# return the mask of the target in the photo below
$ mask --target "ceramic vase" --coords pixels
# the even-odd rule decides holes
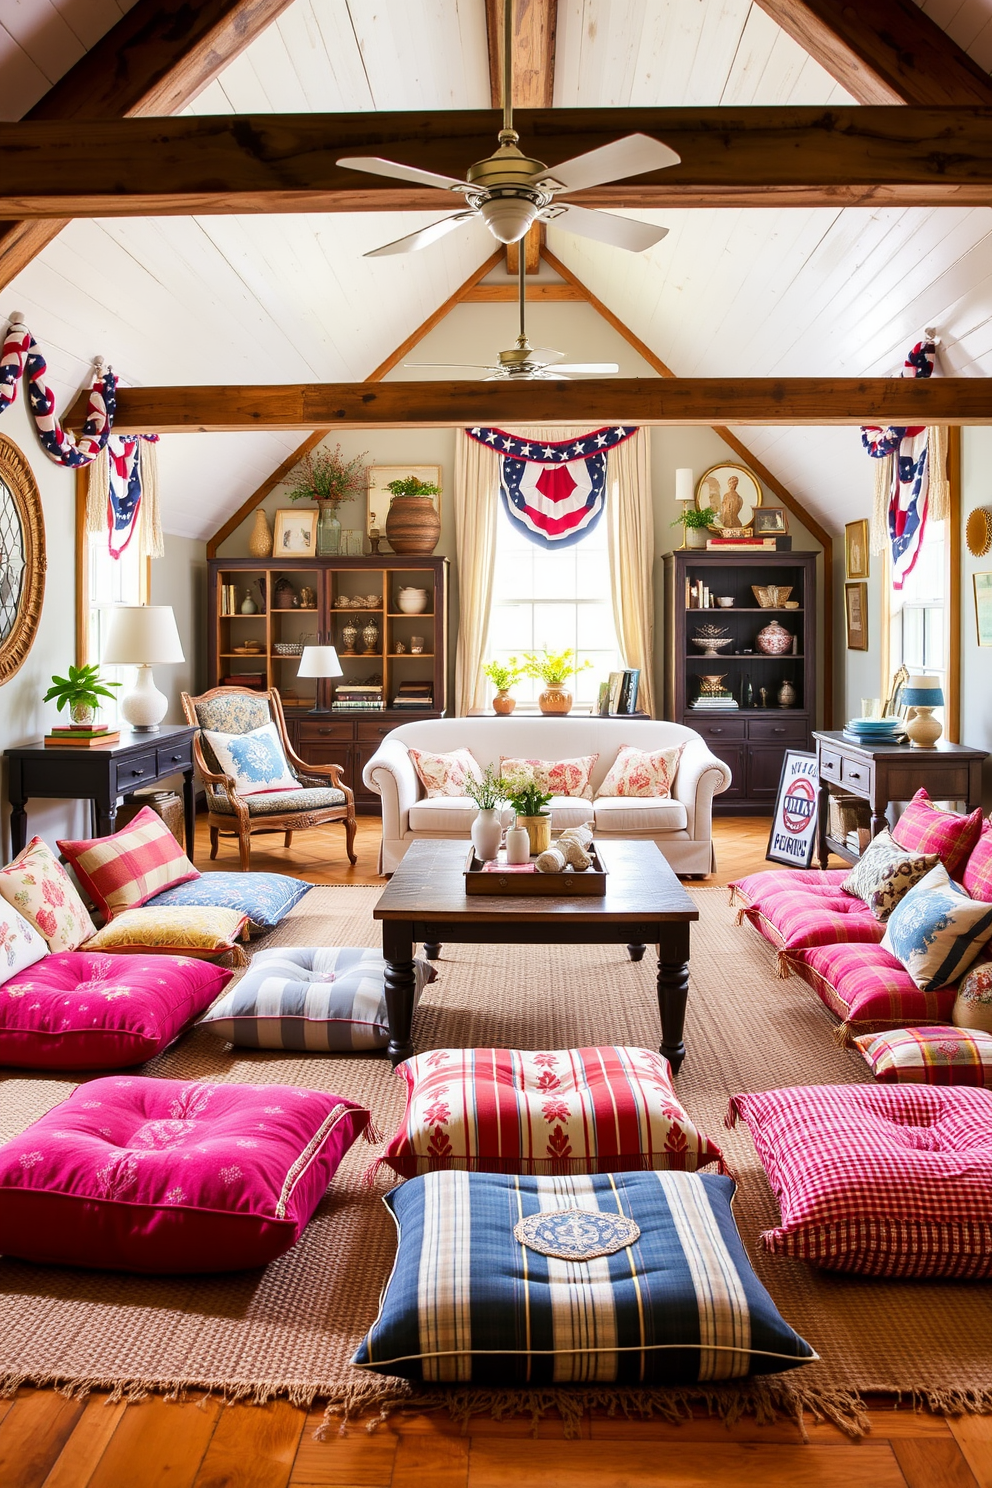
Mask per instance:
[[[242,602],[240,608],[240,613],[244,615],[253,615],[257,613],[258,607],[250,593],[248,593]]]
[[[551,839],[551,818],[549,814],[545,814],[536,816],[528,817],[517,815],[516,822],[518,827],[523,827],[527,832],[530,842],[530,855],[536,856],[550,847]]]
[[[942,732],[942,725],[932,716],[933,707],[916,705],[905,725],[905,731],[912,747],[923,748],[934,748]]]
[[[438,511],[431,496],[394,498],[390,505],[385,524],[385,535],[395,553],[410,555],[428,555],[433,553],[440,536],[441,526]]]
[[[559,715],[567,714],[571,710],[573,699],[571,692],[562,684],[548,684],[540,694],[538,699],[540,711],[544,714]]]
[[[364,627],[361,633],[365,654],[377,654],[379,650],[380,629],[374,621],[370,621]]]
[[[263,508],[259,507],[255,513],[254,523],[248,541],[248,548],[250,556],[260,559],[271,557],[273,549],[273,535]]]
[[[764,654],[772,656],[782,655],[791,651],[793,638],[792,634],[788,631],[777,621],[772,621],[759,632],[756,641],[757,649]]]
[[[780,708],[791,708],[796,705],[797,697],[796,691],[792,683],[787,680],[781,684],[778,690],[777,697],[777,703]]]
[[[349,622],[342,627],[341,634],[341,644],[342,654],[354,654],[356,644],[358,636],[358,629],[353,623]]]
[[[506,689],[499,689],[496,693],[493,699],[493,709],[496,714],[502,716],[507,716],[512,713],[516,705],[516,701],[509,693]]]
[[[705,549],[709,534],[709,530],[705,527],[685,527],[685,533],[686,547],[692,549]]]
[[[471,830],[471,839],[476,855],[481,862],[490,861],[496,858],[502,838],[501,813],[496,808],[487,810],[480,810],[473,822]]]
[[[402,587],[398,590],[397,601],[399,610],[406,614],[420,614],[426,612],[428,601],[428,595],[426,589],[410,587]]]
[[[521,865],[527,863],[530,857],[530,836],[526,828],[516,819],[514,825],[506,832],[506,860],[508,865]]]

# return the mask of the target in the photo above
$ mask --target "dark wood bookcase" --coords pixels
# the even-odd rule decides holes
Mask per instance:
[[[730,766],[734,777],[728,790],[714,799],[714,811],[760,814],[772,811],[786,748],[812,751],[816,698],[816,552],[749,552],[728,554],[685,548],[664,555],[665,589],[665,718],[690,726],[704,737],[714,753]],[[702,674],[722,674],[738,708],[694,710],[691,705],[698,693]],[[757,651],[757,632],[774,619],[797,637],[797,654],[771,657]],[[707,623],[724,627],[733,640],[718,658],[706,657],[692,642],[693,635]],[[798,601],[799,609],[760,608],[751,586],[791,585],[790,601]],[[733,597],[733,608],[687,609],[687,585],[707,584],[712,595]],[[779,686],[788,679],[796,691],[796,706],[781,708],[775,701]],[[746,682],[750,681],[756,703],[764,686],[769,706],[744,707]]]

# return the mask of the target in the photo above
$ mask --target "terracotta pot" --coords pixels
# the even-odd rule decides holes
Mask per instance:
[[[250,556],[260,559],[271,557],[273,549],[273,535],[263,508],[259,507],[255,513],[254,523],[248,541],[248,548]]]
[[[570,711],[573,703],[573,697],[570,691],[562,684],[548,684],[540,694],[538,699],[540,710],[543,714],[561,715],[566,714]]]
[[[385,534],[395,553],[403,555],[428,555],[433,553],[440,536],[440,517],[431,497],[403,497],[393,499],[388,511],[385,524]]]
[[[525,829],[530,840],[530,856],[536,856],[550,847],[551,839],[551,818],[549,814],[530,817],[516,815],[516,825]]]
[[[515,707],[516,700],[512,697],[506,689],[499,689],[493,697],[493,709],[497,715],[506,716],[512,713]]]

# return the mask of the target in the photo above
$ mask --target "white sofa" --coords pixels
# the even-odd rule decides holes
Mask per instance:
[[[409,755],[409,747],[440,753],[468,747],[481,765],[499,764],[500,757],[560,759],[599,754],[591,776],[594,797],[621,745],[630,744],[646,750],[672,747],[684,742],[671,798],[604,798],[596,801],[558,796],[549,803],[553,831],[589,822],[598,837],[654,839],[677,874],[708,874],[716,866],[711,836],[712,798],[730,785],[731,772],[695,731],[672,722],[604,718],[596,716],[538,717],[475,717],[425,720],[404,724],[392,730],[363,769],[364,783],[382,799],[382,840],[379,872],[392,873],[416,838],[468,838],[476,809],[470,798],[427,799]]]

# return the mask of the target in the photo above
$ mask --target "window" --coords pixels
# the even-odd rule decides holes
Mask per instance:
[[[497,520],[497,541],[487,659],[505,660],[528,651],[574,649],[579,662],[589,658],[593,666],[572,679],[570,686],[576,706],[595,706],[600,683],[623,665],[616,635],[612,604],[606,516],[580,542],[558,551],[549,551],[531,542],[507,516],[501,502]],[[535,705],[542,684],[525,678],[514,689],[519,705]]]
[[[86,661],[100,663],[113,607],[120,604],[135,605],[147,602],[147,560],[138,556],[138,541],[132,540],[118,560],[110,557],[105,533],[86,535],[87,616]],[[120,690],[115,690],[115,700],[101,699],[100,717],[112,725],[119,721],[117,700]],[[121,682],[125,690],[132,678],[128,675],[134,669],[121,667],[104,667],[101,672],[107,679]]]
[[[946,696],[948,684],[948,646],[947,623],[948,567],[946,522],[928,520],[918,558],[901,591],[892,590],[887,563],[889,676],[904,663],[911,673],[932,675],[938,678]],[[944,723],[944,709],[935,709],[934,716]]]

